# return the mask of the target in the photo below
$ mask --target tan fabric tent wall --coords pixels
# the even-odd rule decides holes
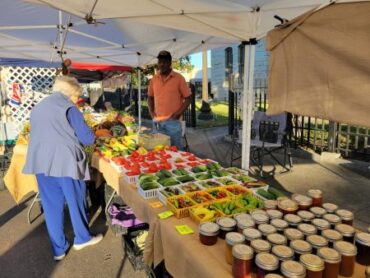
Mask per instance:
[[[298,17],[282,27],[269,32],[267,36],[266,48],[271,51],[269,75],[268,114],[277,114],[285,111],[300,115],[311,116],[349,124],[370,127],[370,1],[365,2],[332,4],[318,10],[308,12]]]

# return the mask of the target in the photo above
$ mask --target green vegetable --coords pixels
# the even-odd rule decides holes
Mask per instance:
[[[280,191],[272,187],[269,187],[268,190],[269,193],[274,195],[276,200],[277,198],[281,197],[286,197],[286,195]]]
[[[194,177],[188,175],[182,176],[181,176],[176,179],[182,183],[184,183],[196,180],[194,178]]]
[[[143,174],[139,176],[139,183],[142,184],[146,182],[155,181],[158,179],[155,175],[149,174]]]
[[[144,190],[149,190],[158,188],[158,185],[154,182],[146,182],[142,184],[141,183],[141,188]]]
[[[207,166],[205,165],[199,165],[201,166],[197,166],[192,168],[192,172],[197,173],[199,173],[207,171]]]
[[[263,197],[267,199],[272,200],[276,199],[275,195],[272,194],[263,189],[259,189],[257,190],[257,194],[258,194]]]

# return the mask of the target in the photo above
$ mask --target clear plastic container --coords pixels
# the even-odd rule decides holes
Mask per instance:
[[[355,231],[355,230],[352,226],[345,224],[338,224],[337,226],[336,224],[335,230],[336,230],[342,234],[343,240],[352,243],[354,243]]]
[[[338,208],[339,207],[335,204],[331,203],[325,203],[321,206],[329,213],[335,213],[335,212]]]
[[[295,214],[298,210],[298,203],[286,197],[279,197],[278,200],[278,209],[284,214],[288,214],[290,213]]]
[[[226,217],[220,217],[216,221],[220,228],[219,237],[223,239],[225,239],[225,237],[227,233],[236,231],[236,228],[237,224],[236,220]]]
[[[293,260],[294,258],[294,250],[291,248],[287,246],[283,245],[277,245],[272,247],[272,254],[276,256],[279,260],[280,263],[289,260]]]
[[[298,225],[298,230],[299,230],[304,234],[305,238],[306,238],[311,235],[316,235],[317,233],[317,229],[314,225],[303,223]]]
[[[329,214],[325,214],[323,217],[323,219],[327,220],[330,224],[332,229],[336,229],[335,228],[336,225],[341,223],[341,219],[338,215],[330,213]]]
[[[298,194],[293,194],[292,196],[292,200],[296,201],[298,205],[298,209],[301,210],[307,210],[312,206],[312,202],[313,202],[312,198],[304,195]]]
[[[354,216],[352,212],[348,210],[343,209],[339,209],[335,212],[341,219],[343,224],[351,225],[352,226],[353,224]]]
[[[306,210],[302,210],[297,212],[297,215],[303,219],[301,220],[305,223],[309,223],[307,224],[311,223],[311,222],[315,217],[315,215],[311,212]]]
[[[282,212],[278,210],[274,209],[271,209],[266,211],[270,219],[270,220],[277,219],[281,219],[283,216]]]
[[[267,241],[265,240],[258,239],[251,241],[251,246],[256,254],[261,253],[268,252],[266,253],[270,252],[271,248],[271,244]]]
[[[267,236],[270,234],[276,233],[277,232],[276,228],[272,225],[268,224],[261,224],[258,226],[258,230],[261,232],[262,236],[263,239],[267,239]]]
[[[254,228],[248,228],[243,230],[243,234],[245,237],[246,244],[249,245],[252,243],[250,242],[256,239],[261,239],[262,237],[262,235],[260,231]]]
[[[324,208],[315,206],[316,207],[311,207],[309,211],[314,214],[316,218],[322,218],[326,213],[327,215],[327,211]]]
[[[271,273],[276,272],[279,266],[279,262],[277,258],[273,255],[268,253],[260,253],[256,255],[255,261],[257,268],[256,274],[256,278],[265,278],[267,274]]]
[[[340,268],[340,275],[346,277],[352,277],[355,267],[355,262],[357,253],[357,249],[355,245],[351,243],[344,241],[339,241],[334,243],[334,249],[338,251],[341,254],[342,258]]]
[[[272,220],[271,220],[270,224],[275,227],[278,233],[283,234],[285,229],[288,228],[289,225],[288,222],[282,219],[274,219]]]
[[[252,271],[253,259],[254,253],[252,248],[246,245],[242,244],[238,244],[233,246],[232,251],[233,258],[232,263],[232,270],[233,278],[246,278],[251,277]]]
[[[282,274],[287,278],[305,278],[306,276],[306,270],[304,266],[300,263],[296,261],[290,260],[291,261],[286,261],[282,263],[280,269]]]
[[[294,240],[290,242],[290,247],[294,250],[295,254],[295,260],[298,261],[299,261],[299,257],[304,254],[309,254],[312,252],[312,248],[311,244],[306,241],[302,240]]]
[[[230,232],[226,234],[225,241],[225,246],[226,244],[225,250],[225,254],[226,262],[231,265],[233,260],[232,251],[233,246],[237,245],[238,244],[243,244],[245,241],[245,237],[241,234],[234,232]]]
[[[307,242],[309,242],[311,245],[313,249],[313,254],[317,254],[318,250],[324,247],[326,247],[328,246],[328,242],[327,239],[322,236],[318,235],[311,235],[306,238]]]
[[[267,240],[272,246],[279,245],[286,245],[287,243],[287,238],[285,236],[278,233],[272,233],[274,234],[270,234],[267,236]]]
[[[217,240],[219,232],[219,226],[216,224],[212,222],[205,222],[199,225],[199,238],[201,243],[205,245],[213,245],[217,243]]]
[[[318,206],[318,207],[322,206],[323,201],[322,192],[321,190],[316,189],[312,189],[308,191],[308,196],[312,198],[312,205],[314,206]]]
[[[357,233],[355,236],[355,244],[357,248],[358,252],[356,258],[356,260],[359,264],[364,265],[370,265],[370,233],[366,233],[362,232],[361,233]]]
[[[325,267],[324,271],[323,278],[335,278],[339,276],[341,259],[341,256],[335,249],[325,247],[318,250],[318,256],[322,258],[325,263]]]
[[[239,234],[240,233],[242,233],[244,229],[249,228],[254,228],[255,226],[255,222],[251,219],[243,218],[239,217],[237,220],[237,225]]]
[[[306,278],[322,278],[323,276],[323,272],[325,267],[325,263],[324,262],[319,256],[311,254],[305,254],[300,257],[300,261],[302,264],[306,269]]]
[[[322,235],[321,234],[324,229],[325,230],[330,229],[330,223],[326,220],[318,218],[314,218],[316,219],[313,219],[311,223],[317,228],[318,232],[318,234]]]
[[[288,243],[289,245],[291,241],[300,239],[304,239],[304,234],[300,231],[298,229],[292,228],[287,228],[286,230],[285,228],[284,234],[286,237],[288,241]]]
[[[340,241],[342,240],[342,236],[340,232],[339,232],[335,230],[330,229],[322,231],[322,236],[328,240],[328,247],[333,248],[335,242]]]
[[[297,228],[298,225],[302,222],[302,218],[297,215],[293,214],[287,214],[284,216],[284,220],[288,222],[289,226],[292,228]]]

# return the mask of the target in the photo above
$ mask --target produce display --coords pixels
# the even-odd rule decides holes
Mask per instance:
[[[193,192],[201,190],[201,188],[198,184],[194,183],[188,183],[183,185],[182,186],[181,184],[180,189],[187,193],[188,192]]]
[[[221,185],[221,184],[213,180],[209,180],[207,181],[203,181],[199,182],[201,186],[205,187],[203,188],[217,187]],[[200,180],[202,180],[201,178]]]
[[[280,191],[272,187],[270,187],[266,190],[261,188],[256,191],[257,194],[262,197],[269,200],[275,200],[280,197],[286,197],[286,195]]]
[[[222,216],[220,212],[210,208],[210,206],[206,206],[208,205],[204,206],[198,206],[191,208],[190,209],[190,216],[195,222],[200,223],[207,221],[213,221],[217,218]]]
[[[164,196],[168,198],[173,197],[179,195],[181,195],[182,194],[178,188],[172,187],[168,187],[159,191],[164,195]]]
[[[220,199],[224,199],[229,197],[229,195],[226,190],[220,188],[216,188],[214,189],[210,189],[206,191],[214,198],[219,200]]]
[[[236,196],[239,195],[246,193],[250,192],[249,191],[241,186],[227,186],[225,189],[229,192]]]
[[[214,200],[212,196],[206,192],[205,192],[200,191],[196,192],[189,194],[189,197],[194,201],[199,204],[206,203]]]
[[[179,196],[176,197],[168,199],[167,200],[173,207],[177,209],[181,209],[190,207],[194,206],[194,202],[191,201],[188,197],[179,195],[181,196]]]

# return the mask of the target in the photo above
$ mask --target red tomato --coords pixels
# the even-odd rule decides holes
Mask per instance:
[[[171,151],[176,152],[178,151],[177,147],[175,146],[171,146],[170,149]]]

